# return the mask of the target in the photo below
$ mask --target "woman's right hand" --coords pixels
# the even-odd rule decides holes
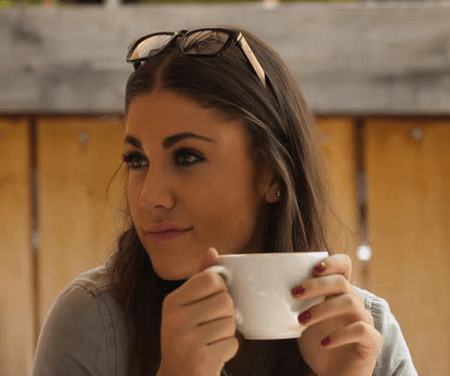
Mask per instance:
[[[239,343],[236,337],[235,310],[234,305],[225,283],[221,277],[211,272],[202,271],[215,263],[219,255],[214,248],[209,248],[201,260],[196,274],[189,278],[183,285],[166,296],[163,302],[162,311],[161,336],[161,364],[159,369],[158,376],[219,376],[225,363],[236,355],[239,347]]]

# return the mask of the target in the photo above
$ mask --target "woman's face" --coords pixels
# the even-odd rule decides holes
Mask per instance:
[[[139,237],[151,260],[156,273],[162,278],[168,280],[187,279],[195,273],[201,256],[210,247],[216,248],[219,254],[253,253],[264,250],[262,239],[265,226],[267,203],[277,202],[276,192],[278,187],[269,168],[258,174],[251,159],[250,139],[242,123],[236,120],[226,120],[217,110],[204,108],[191,99],[166,91],[158,91],[136,97],[130,105],[127,118],[124,150],[133,157],[129,161],[128,194],[132,219]],[[156,240],[149,234],[153,227],[164,222],[170,222],[180,228],[190,230],[173,239]],[[191,133],[206,139],[191,137],[170,138],[185,133]]]

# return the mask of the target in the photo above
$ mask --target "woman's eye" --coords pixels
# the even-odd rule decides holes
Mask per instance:
[[[144,159],[141,155],[135,152],[125,152],[122,157],[123,161],[127,166],[128,169],[132,170],[136,170],[144,166],[141,164]]]
[[[198,154],[188,149],[180,149],[176,151],[175,152],[175,163],[180,166],[183,167],[188,167],[198,163],[204,161],[204,158]],[[183,158],[183,157],[187,157],[188,158]]]
[[[201,162],[206,159],[199,154],[188,149],[179,149],[174,152],[174,163],[178,166],[185,168]],[[136,152],[125,152],[122,157],[123,161],[127,166],[128,170],[137,170],[146,166],[147,164],[145,158]]]

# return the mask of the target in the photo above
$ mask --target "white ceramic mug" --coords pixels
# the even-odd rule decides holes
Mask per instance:
[[[305,310],[323,301],[325,297],[320,297],[301,301],[295,300],[291,293],[291,289],[311,278],[315,277],[313,270],[315,266],[328,256],[328,252],[316,252],[306,253],[296,252],[294,253],[266,253],[244,254],[220,255],[218,261],[219,265],[214,265],[204,270],[213,272],[221,276],[226,283],[235,306],[237,330],[242,333],[245,339],[259,340],[297,338],[301,336],[304,328],[298,321],[298,315]]]

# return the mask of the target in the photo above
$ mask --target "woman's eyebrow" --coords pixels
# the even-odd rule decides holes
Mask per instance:
[[[162,144],[164,149],[168,149],[172,147],[176,143],[184,139],[191,138],[195,138],[214,143],[216,141],[212,139],[204,136],[203,136],[190,132],[185,132],[170,136],[164,139]],[[142,144],[140,140],[133,136],[127,135],[124,140],[124,144],[127,143],[137,148],[142,150]]]

